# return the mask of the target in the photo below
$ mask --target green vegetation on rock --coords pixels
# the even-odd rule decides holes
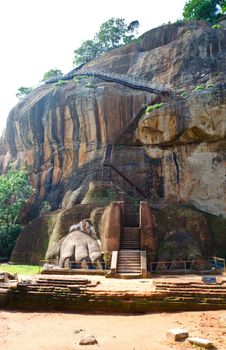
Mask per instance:
[[[211,26],[213,27],[211,28],[216,29],[220,29],[223,27],[219,24],[215,24]]]
[[[185,91],[186,92],[182,92],[180,95],[183,97],[188,97],[189,95],[189,93]]]
[[[205,88],[205,85],[201,84],[199,85],[197,85],[194,90],[196,91],[200,91],[205,90],[206,86]]]
[[[164,103],[160,102],[162,103],[157,103],[153,105],[147,107],[145,112],[148,113],[149,113],[154,110],[161,108],[164,106]]]
[[[109,205],[112,201],[116,201],[119,200],[119,192],[115,189],[112,187],[99,186],[95,186],[88,191],[84,199],[83,198],[82,204],[94,204],[100,206],[100,207]]]
[[[196,91],[201,91],[206,89],[210,89],[214,87],[214,84],[210,84],[204,85],[206,84],[199,84],[201,85],[197,85],[194,89]]]
[[[58,80],[55,84],[55,86],[62,86],[66,84],[68,82],[64,80]]]
[[[95,84],[94,84],[90,82],[88,82],[85,86],[88,88],[95,88]]]

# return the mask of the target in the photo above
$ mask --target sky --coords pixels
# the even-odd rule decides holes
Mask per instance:
[[[4,129],[9,111],[17,102],[16,93],[18,88],[22,86],[36,86],[49,69],[57,68],[66,73],[73,68],[73,51],[80,46],[83,40],[91,39],[98,30],[101,24],[112,17],[124,17],[127,24],[134,20],[138,20],[140,24],[139,35],[164,23],[173,22],[181,18],[185,0],[89,0],[0,0],[0,7],[0,124],[0,135]]]

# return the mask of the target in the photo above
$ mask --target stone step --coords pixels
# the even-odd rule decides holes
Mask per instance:
[[[126,260],[130,259],[131,260],[135,259],[136,260],[140,260],[140,255],[136,256],[135,254],[135,256],[129,255],[122,255],[117,257],[119,258],[117,259],[122,259]]]
[[[130,248],[132,251],[132,249],[136,250],[139,249],[139,246],[135,245],[137,246],[133,246],[129,245],[131,246],[127,245],[122,245],[120,248],[120,249],[124,250],[122,249],[126,249]]]
[[[140,236],[139,232],[137,235],[137,233],[135,234],[131,234],[123,232],[121,235],[121,237],[134,238],[139,238]]]
[[[140,238],[138,237],[127,237],[121,236],[121,237],[120,241],[123,242],[121,241],[134,242],[140,242]]]
[[[137,253],[137,250],[129,250],[129,253],[128,250],[124,249],[126,250],[122,250],[118,251],[121,253],[118,253],[118,256],[131,256],[135,257],[138,256],[139,258],[140,254],[141,253]]]
[[[133,250],[131,249],[131,245],[130,245],[127,250],[119,250],[118,254],[117,269],[117,273],[122,274],[132,273],[137,274],[141,274],[140,256],[140,252],[139,249]],[[137,243],[133,246],[137,248]]]
[[[140,227],[124,227],[123,230],[125,232],[140,232]]]
[[[84,279],[58,279],[44,278],[40,278],[36,280],[36,283],[45,284],[74,284],[72,285],[79,284],[90,284],[91,282],[90,280]]]
[[[135,270],[135,269],[130,270],[126,269],[119,269],[121,270],[117,270],[117,273],[121,274],[134,273],[141,273],[141,270],[139,269]]]
[[[118,260],[120,259],[123,260],[127,260],[125,261],[130,260],[139,260],[140,262],[140,256],[125,255],[121,256],[118,256]]]
[[[138,245],[121,245],[120,249],[123,249],[121,250],[129,248],[132,250],[132,249],[136,250],[140,248],[139,247]]]
[[[128,240],[122,239],[121,242],[121,244],[140,244],[140,241],[138,240]]]
[[[139,241],[135,242],[133,241],[128,241],[124,242],[126,241],[121,241],[121,245],[128,245],[135,246],[133,245],[139,246],[140,244],[140,242]]]
[[[131,258],[124,256],[126,257],[120,257],[119,256],[118,261],[126,261],[124,262],[131,261],[136,261],[140,262],[140,258],[138,257],[129,257]]]
[[[120,263],[120,261],[117,265],[118,268],[123,266],[124,267],[132,267],[130,268],[135,267],[140,267],[140,263],[130,263],[124,264],[126,263]]]

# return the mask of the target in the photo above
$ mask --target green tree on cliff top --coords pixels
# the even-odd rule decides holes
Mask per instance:
[[[17,98],[19,98],[19,100],[22,100],[27,96],[33,91],[33,88],[31,87],[27,87],[21,86],[23,87],[18,88],[16,95]]]
[[[216,22],[220,15],[222,15],[225,11],[226,4],[226,0],[190,0],[186,2],[183,12],[183,15],[184,19],[189,20],[199,20],[203,19],[208,21],[212,23]]]
[[[34,190],[29,183],[28,174],[24,171],[10,171],[5,174],[0,176],[0,257],[5,257],[9,258],[16,241],[16,239],[22,228],[18,221],[21,210],[24,205],[29,197],[30,197]]]
[[[131,42],[135,37],[136,31],[139,26],[139,22],[136,20],[132,22],[128,25],[125,23],[125,19],[121,18],[111,18],[105,22],[101,25],[99,31],[95,35],[93,39],[84,41],[80,47],[74,51],[74,59],[73,64],[77,65],[85,63],[105,52]]]
[[[62,71],[56,68],[55,69],[51,69],[44,74],[42,80],[40,81],[44,81],[43,82],[48,80],[52,78],[59,77],[57,76],[61,76],[63,75]]]

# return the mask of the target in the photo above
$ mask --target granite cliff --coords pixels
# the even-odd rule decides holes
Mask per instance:
[[[61,84],[50,83],[39,87],[24,100],[16,105],[9,114],[6,129],[1,139],[0,160],[0,171],[6,171],[10,163],[14,168],[26,168],[29,172],[32,183],[36,189],[36,196],[24,215],[24,221],[33,219],[41,211],[43,201],[48,201],[53,209],[68,209],[75,205],[82,203],[91,181],[111,181],[119,188],[129,193],[133,188],[150,201],[154,206],[179,203],[193,204],[196,208],[208,214],[226,217],[226,179],[225,175],[226,153],[226,30],[213,28],[201,21],[165,25],[147,32],[133,43],[109,52],[83,66],[76,77],[76,71],[71,75],[72,79],[66,80]],[[130,79],[138,79],[148,86],[155,86],[153,91],[122,83]],[[105,73],[117,79],[111,81],[101,78],[97,73]],[[118,172],[111,167],[102,167],[108,157]]]

